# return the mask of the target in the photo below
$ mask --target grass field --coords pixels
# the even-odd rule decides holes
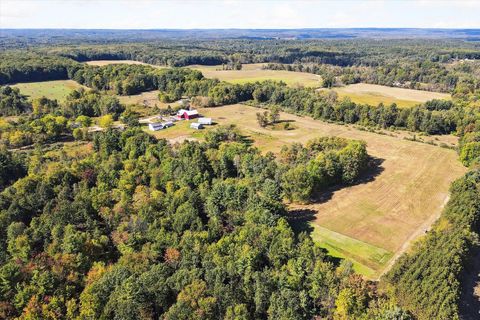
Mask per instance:
[[[188,68],[196,69],[201,71],[205,77],[210,78],[217,78],[217,79],[233,83],[243,83],[268,80],[282,81],[291,86],[319,87],[321,84],[321,77],[310,73],[285,71],[281,70],[266,70],[262,69],[263,64],[244,64],[241,70],[221,70],[221,66],[206,66],[196,65],[188,66]]]
[[[56,81],[33,82],[29,83],[21,83],[13,85],[12,87],[17,87],[23,95],[27,95],[31,99],[35,99],[44,96],[50,99],[56,99],[59,101],[64,101],[66,97],[72,90],[77,89],[82,87],[87,88],[72,80],[58,80]]]
[[[383,102],[385,105],[395,103],[400,107],[409,107],[434,99],[451,99],[450,94],[417,90],[391,87],[371,84],[359,83],[358,84],[354,84],[343,87],[339,87],[332,89],[338,93],[339,97],[349,97],[353,102],[365,104],[376,105]]]
[[[427,144],[405,140],[411,133],[393,132],[393,136],[358,130],[351,126],[332,124],[314,120],[310,118],[281,113],[281,119],[293,121],[294,130],[275,130],[260,128],[257,123],[255,114],[259,109],[241,105],[233,105],[215,108],[201,109],[202,114],[212,118],[220,124],[235,124],[254,141],[254,145],[265,151],[278,152],[283,145],[295,142],[304,142],[319,136],[331,135],[366,141],[369,154],[379,159],[380,164],[376,172],[369,181],[325,194],[327,200],[300,206],[291,206],[291,210],[307,210],[312,212],[312,236],[316,240],[333,255],[350,259],[354,264],[355,269],[372,278],[377,277],[389,264],[395,255],[405,249],[406,245],[425,232],[438,215],[447,197],[450,183],[465,172],[465,168],[458,162],[456,151]],[[202,138],[202,133],[188,128],[188,121],[172,128],[154,133],[158,137],[173,139]],[[456,137],[448,136],[424,137],[425,141],[443,142],[450,145],[456,141]]]
[[[149,65],[156,68],[164,68],[163,66],[153,65],[137,61],[131,60],[91,60],[93,61],[89,61],[85,62],[86,64],[94,66],[102,66],[114,64],[134,64]]]

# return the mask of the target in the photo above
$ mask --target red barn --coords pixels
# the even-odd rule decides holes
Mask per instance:
[[[195,118],[197,118],[199,115],[197,110],[188,110],[180,109],[177,113],[177,119],[181,120],[182,119],[189,120]]]

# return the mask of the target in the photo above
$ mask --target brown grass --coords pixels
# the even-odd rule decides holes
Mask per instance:
[[[387,105],[395,103],[400,107],[410,107],[434,99],[451,99],[450,94],[410,89],[398,88],[371,84],[359,83],[331,89],[338,93],[340,97],[349,97],[353,102],[365,104],[376,105],[380,103]]]
[[[132,64],[149,65],[156,68],[165,68],[162,66],[154,65],[138,61],[130,60],[91,60],[93,61],[89,61],[85,62],[86,64],[94,66],[104,66],[114,64]]]
[[[282,81],[291,86],[319,87],[321,84],[321,77],[318,75],[302,72],[296,72],[280,70],[265,70],[261,67],[265,64],[258,63],[260,64],[245,64],[242,66],[242,70],[221,70],[221,66],[212,66],[192,65],[187,67],[200,70],[205,77],[210,78],[216,78],[220,80],[235,83],[243,83],[269,80]]]

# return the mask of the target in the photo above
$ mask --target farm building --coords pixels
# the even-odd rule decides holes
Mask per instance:
[[[198,118],[198,123],[202,124],[203,125],[212,125],[212,118],[200,117],[202,118]]]
[[[204,125],[203,127],[203,124],[199,123],[191,123],[190,128],[200,130],[198,129],[203,129]]]
[[[162,130],[163,129],[173,126],[173,122],[169,121],[168,122],[158,123],[150,123],[149,126],[149,130],[154,131]]]
[[[162,123],[166,129],[167,128],[170,127],[174,125],[173,121],[167,121]]]
[[[197,110],[190,110],[180,109],[177,113],[177,119],[182,119],[189,120],[195,118],[197,118],[199,115]]]

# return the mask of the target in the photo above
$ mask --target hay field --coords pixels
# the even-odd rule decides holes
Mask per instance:
[[[98,66],[104,66],[114,64],[132,64],[149,65],[156,68],[166,68],[163,66],[154,65],[138,61],[130,60],[94,60],[85,62],[87,65]]]
[[[450,100],[451,98],[450,94],[410,89],[399,88],[363,83],[358,83],[341,87],[333,88],[332,90],[336,91],[340,97],[349,97],[354,102],[364,104],[377,105],[381,103],[388,105],[395,102],[399,107],[410,107],[434,99],[445,99]]]
[[[44,96],[50,99],[56,99],[59,101],[64,101],[68,94],[75,89],[82,88],[88,89],[87,87],[83,86],[75,81],[71,80],[57,80],[55,81],[32,82],[28,83],[20,83],[11,86],[18,88],[22,94],[27,95],[29,99],[35,99]]]
[[[400,132],[392,133],[393,136],[358,130],[352,126],[331,124],[304,117],[281,113],[281,119],[294,121],[295,130],[279,130],[265,129],[258,126],[255,115],[260,109],[241,105],[233,105],[199,110],[204,115],[210,117],[220,124],[235,124],[254,141],[254,145],[265,151],[278,152],[283,145],[295,142],[304,142],[319,136],[331,135],[354,139],[366,140],[369,154],[379,159],[380,163],[376,175],[371,177],[371,181],[326,193],[326,201],[300,206],[292,204],[291,209],[311,212],[312,237],[316,240],[334,256],[345,257],[352,261],[356,270],[371,278],[377,277],[389,264],[396,254],[404,250],[410,242],[423,233],[440,213],[443,205],[447,198],[450,183],[466,171],[458,160],[455,151],[423,143],[404,140],[410,133]],[[173,130],[158,131],[155,136],[170,139],[175,132],[184,139],[190,137],[201,138],[201,133],[180,126]],[[448,144],[455,143],[455,137],[448,136],[422,138],[426,141],[444,142]]]
[[[187,67],[189,68],[196,69],[202,72],[205,77],[210,78],[216,78],[223,81],[242,84],[244,83],[268,80],[282,81],[291,86],[318,87],[321,85],[321,77],[314,74],[302,72],[296,72],[280,70],[266,70],[262,69],[263,64],[259,63],[260,64],[245,64],[242,66],[242,70],[221,70],[221,66],[214,66],[192,65]]]

